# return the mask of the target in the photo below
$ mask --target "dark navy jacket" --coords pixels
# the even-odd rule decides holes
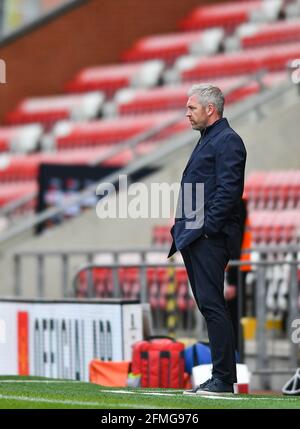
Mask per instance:
[[[201,137],[192,154],[183,172],[181,183],[182,194],[179,198],[178,205],[182,207],[185,185],[190,182],[193,191],[190,195],[192,199],[192,207],[196,207],[196,197],[195,188],[197,183],[204,183],[204,204],[202,221],[198,228],[187,228],[187,221],[191,219],[189,214],[182,210],[181,216],[176,215],[175,222],[171,230],[173,241],[168,257],[172,256],[176,251],[182,249],[201,236],[213,237],[223,233],[227,238],[227,245],[231,256],[236,253],[241,241],[239,213],[244,184],[244,174],[246,158],[246,151],[243,141],[235,131],[230,127],[226,118],[221,118],[201,132]]]

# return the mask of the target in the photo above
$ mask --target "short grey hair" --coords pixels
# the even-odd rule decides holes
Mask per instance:
[[[200,84],[196,84],[191,87],[188,92],[189,97],[196,95],[199,103],[204,106],[207,107],[210,103],[214,105],[217,111],[221,117],[223,116],[224,106],[225,101],[224,96],[220,88],[211,84],[205,83]]]

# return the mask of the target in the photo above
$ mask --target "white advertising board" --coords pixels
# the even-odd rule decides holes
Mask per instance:
[[[91,360],[97,358],[107,361],[131,360],[132,344],[142,339],[142,313],[141,304],[135,301],[117,299],[101,300],[69,300],[55,301],[39,300],[33,301],[0,299],[0,375],[30,375],[87,381],[89,380],[89,364]]]

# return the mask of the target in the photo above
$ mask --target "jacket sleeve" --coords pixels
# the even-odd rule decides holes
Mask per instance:
[[[204,228],[203,232],[208,235],[220,233],[234,206],[238,203],[242,196],[244,183],[244,173],[246,157],[246,151],[243,143],[241,139],[238,135],[232,134],[219,143],[216,156],[216,192],[205,214],[204,223]]]

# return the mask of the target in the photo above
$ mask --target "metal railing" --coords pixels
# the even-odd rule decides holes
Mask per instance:
[[[298,276],[298,268],[300,261],[297,257],[300,251],[299,246],[281,246],[281,255],[283,250],[289,251],[289,259],[281,257],[273,260],[269,256],[278,252],[278,247],[268,248],[269,252],[260,252],[260,261],[230,261],[229,266],[234,267],[240,267],[246,265],[251,265],[252,283],[256,322],[256,367],[253,373],[261,376],[261,383],[264,388],[268,388],[270,375],[293,373],[299,364],[299,345],[292,342],[292,321],[300,318],[298,304],[299,287]],[[23,259],[33,257],[36,261],[37,290],[35,294],[41,297],[46,296],[44,287],[46,258],[59,257],[61,262],[61,297],[67,297],[74,296],[76,291],[76,285],[81,272],[87,272],[86,296],[92,298],[95,294],[93,282],[92,270],[96,268],[107,268],[112,271],[113,286],[112,297],[122,297],[122,289],[119,281],[118,272],[120,268],[127,268],[134,267],[139,269],[140,275],[140,296],[141,302],[149,302],[149,289],[147,283],[147,272],[149,268],[158,268],[173,269],[184,267],[183,263],[175,262],[167,262],[150,263],[145,261],[149,252],[159,252],[163,258],[167,256],[167,249],[159,247],[148,248],[120,249],[116,250],[108,249],[89,249],[83,250],[31,252],[27,251],[19,252],[14,255],[14,262],[15,294],[19,296],[23,294],[21,284]],[[268,290],[274,282],[282,283],[282,279],[275,278],[275,271],[279,268],[288,267],[289,275],[284,280],[287,284],[287,303],[286,314],[287,322],[285,332],[282,331],[280,340],[288,342],[289,351],[287,359],[289,366],[271,368],[270,361],[273,352],[269,350],[271,344],[272,348],[280,339],[270,336],[270,331],[266,327],[267,314],[269,310],[266,301]],[[241,282],[241,277],[239,274],[238,291],[239,313],[238,317],[239,321],[246,314],[242,314],[242,303],[249,298],[245,294],[245,283]],[[125,253],[141,254],[140,262],[134,263],[120,263],[120,257]],[[70,273],[70,262],[72,256],[83,256],[87,261],[78,267]],[[95,263],[95,257],[101,254],[111,253],[112,257],[111,263]],[[243,359],[243,348],[242,329],[240,326],[239,339],[239,349],[241,358]],[[188,335],[196,331],[191,330],[189,324]],[[67,287],[72,276],[71,288]],[[197,336],[201,335],[201,332],[197,332]]]
[[[50,250],[28,251],[29,250],[18,251],[13,254],[13,294],[16,296],[21,296],[23,291],[22,284],[22,268],[25,259],[32,258],[35,260],[36,272],[36,288],[35,295],[41,297],[46,297],[45,284],[45,269],[46,259],[51,258],[57,258],[59,262],[61,274],[61,296],[67,298],[74,292],[68,288],[70,274],[74,275],[71,265],[72,258],[77,257],[81,257],[89,264],[95,263],[95,259],[101,255],[110,255],[112,264],[120,263],[120,258],[124,253],[129,254],[138,254],[141,262],[145,262],[147,254],[155,252],[164,254],[167,262],[167,248],[154,246],[152,247],[142,247],[111,249],[112,248],[102,249],[96,248],[82,249]]]
[[[169,244],[164,245],[154,245],[150,247],[141,246],[134,247],[104,248],[92,247],[77,249],[72,248],[61,250],[21,250],[13,252],[13,271],[12,275],[13,281],[13,288],[12,293],[16,296],[21,296],[23,291],[22,284],[22,267],[25,259],[33,258],[35,260],[36,272],[36,290],[35,294],[40,297],[45,297],[46,293],[45,286],[45,280],[46,276],[43,268],[48,258],[52,259],[54,258],[58,259],[61,273],[61,287],[60,285],[61,296],[67,298],[72,292],[68,287],[70,276],[75,274],[71,266],[72,258],[81,257],[88,264],[94,264],[98,258],[107,254],[111,261],[107,266],[111,264],[121,264],[120,259],[125,254],[137,255],[140,263],[146,263],[148,255],[155,253],[160,254],[168,263],[167,256],[169,249]],[[261,258],[265,258],[264,254],[276,257],[276,255],[291,254],[296,255],[300,250],[300,245],[279,245],[275,246],[260,245],[244,251],[242,253],[250,253],[257,252]],[[127,267],[127,262],[122,264]],[[276,260],[272,262],[275,264]]]
[[[256,329],[256,367],[251,373],[261,376],[261,386],[266,389],[270,388],[270,376],[276,374],[290,374],[294,373],[299,364],[299,345],[292,342],[292,332],[293,334],[292,322],[299,318],[298,297],[298,267],[300,260],[297,260],[297,255],[294,255],[294,260],[288,262],[285,260],[251,262],[250,265],[256,268],[257,273],[255,285],[255,300],[257,328]],[[270,368],[270,359],[272,356],[268,351],[268,345],[277,341],[273,338],[268,338],[266,327],[267,315],[265,302],[267,289],[267,269],[273,266],[286,266],[287,264],[290,269],[290,277],[288,289],[287,327],[284,340],[288,341],[289,349],[288,367]],[[182,267],[184,264],[172,263],[166,264],[152,264],[146,263],[130,265],[126,265],[126,267],[138,267],[140,271],[140,296],[141,302],[148,302],[147,271],[150,268],[173,268]],[[94,296],[92,273],[94,269],[107,267],[107,265],[99,264],[87,264],[79,269],[74,278],[74,288],[76,291],[76,286],[80,273],[87,271],[87,293],[90,298]],[[238,319],[240,322],[242,317],[241,310],[241,303],[245,298],[243,286],[239,279],[238,286],[238,297],[239,301],[238,312]],[[241,324],[239,322],[239,333],[238,350],[241,361],[244,362],[243,334]],[[119,282],[115,279],[113,294],[114,297],[122,297],[122,292]],[[108,266],[113,272],[113,278],[117,279],[118,270],[121,268],[121,264],[112,264]],[[230,261],[229,267],[241,267],[245,265],[249,265],[249,262],[235,261]],[[199,338],[203,337],[203,332],[197,332]],[[176,297],[173,296],[168,298],[176,301]],[[189,333],[194,332],[189,329]]]

